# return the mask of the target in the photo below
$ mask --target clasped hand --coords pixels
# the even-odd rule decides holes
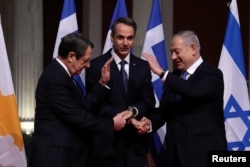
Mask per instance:
[[[127,122],[133,115],[132,111],[128,110],[124,110],[126,111],[123,111],[119,113],[113,118],[114,122],[114,130],[117,131],[118,131],[125,127],[125,126]]]
[[[139,120],[135,120],[137,119],[133,118],[133,114],[132,111],[128,110],[126,110],[118,114],[113,118],[114,122],[114,130],[117,131],[118,131],[125,127],[126,123],[130,123],[131,124],[137,129],[137,133],[139,134],[143,134],[149,132],[151,129],[151,123],[149,119],[145,117]]]
[[[144,117],[142,119],[138,120],[134,119],[136,118],[132,118],[130,119],[130,123],[137,129],[137,133],[139,134],[143,134],[149,132],[151,129],[151,122],[148,118]]]

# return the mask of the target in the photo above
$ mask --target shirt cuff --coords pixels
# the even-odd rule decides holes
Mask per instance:
[[[110,89],[110,87],[108,85],[104,85],[105,88]]]
[[[164,82],[169,72],[167,69],[163,77],[161,78],[162,82]]]

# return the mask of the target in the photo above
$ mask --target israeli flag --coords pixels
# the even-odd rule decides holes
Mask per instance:
[[[159,63],[161,67],[166,69],[168,68],[167,61],[165,44],[164,37],[163,27],[161,13],[159,0],[153,0],[150,17],[148,25],[145,39],[143,47],[142,53],[147,53],[152,55],[156,58]],[[159,129],[154,135],[154,141],[155,147],[157,154],[160,154],[164,149],[163,144],[165,139],[166,131],[166,125],[165,125]],[[153,74],[152,72],[152,80],[155,93],[156,102],[156,107],[160,106],[159,105],[159,101],[161,97],[163,84],[158,75]],[[157,155],[151,155],[154,157],[160,157]],[[166,159],[163,160],[166,161]]]
[[[68,34],[68,33],[77,32],[78,32],[78,28],[76,12],[74,0],[64,0],[63,11],[62,9],[61,19],[59,25],[56,41],[54,50],[53,54],[53,58],[57,57],[58,53],[58,48],[61,41],[61,38]],[[81,89],[84,95],[85,94],[86,96],[85,79],[85,70],[83,70],[80,75],[75,75],[74,78],[78,85]]]
[[[110,24],[108,33],[107,34],[106,40],[104,45],[103,54],[107,52],[110,48],[112,48],[113,45],[110,38],[111,32],[111,27],[115,20],[119,18],[120,17],[126,17],[128,16],[125,0],[117,0],[117,1],[114,12],[113,13],[112,19]]]
[[[237,4],[236,0],[232,0],[230,7],[228,19],[227,27],[221,54],[218,67],[222,70],[224,77],[224,110],[225,122],[226,134],[228,145],[228,150],[238,150],[236,151],[250,150],[250,104],[247,85],[245,68],[243,51],[241,35],[240,24],[239,20]]]

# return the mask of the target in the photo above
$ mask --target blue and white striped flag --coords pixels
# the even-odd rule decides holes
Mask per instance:
[[[232,0],[230,6],[228,22],[220,59],[219,62],[219,67],[222,71],[224,76],[224,83],[225,87],[224,94],[224,108],[225,122],[226,134],[228,145],[228,150],[236,150],[240,151],[245,150],[250,150],[250,104],[246,78],[243,50],[242,43],[240,25],[237,4],[236,0]]]
[[[78,32],[78,27],[76,13],[75,5],[74,0],[64,0],[64,2],[60,21],[58,30],[57,35],[55,46],[53,54],[53,58],[57,57],[58,53],[58,48],[61,41],[61,38],[68,34],[68,33],[77,32]],[[85,80],[85,70],[83,70],[80,75],[75,75],[74,78],[83,92],[83,94],[86,94],[85,89],[85,84],[84,86]]]
[[[110,25],[109,30],[107,34],[106,40],[104,45],[103,54],[107,52],[110,48],[112,48],[113,45],[110,38],[111,32],[111,27],[115,20],[119,18],[120,17],[126,17],[128,16],[125,0],[117,0],[117,1],[114,12],[113,13],[112,19]]]
[[[159,0],[153,0],[150,17],[148,25],[145,39],[143,48],[142,53],[147,53],[152,55],[156,58],[159,63],[161,67],[166,69],[168,68],[167,61],[165,44],[164,37],[163,27],[161,13]],[[156,150],[155,154],[151,152],[156,164],[159,164],[156,166],[164,166],[163,162],[166,162],[166,158],[162,161],[160,159],[156,159],[160,157],[159,153],[160,154],[161,154],[166,151],[165,150],[163,145],[164,143],[166,132],[166,125],[165,125],[159,129],[154,135],[154,142],[155,150]],[[152,74],[152,80],[155,93],[155,97],[157,102],[155,107],[158,107],[162,92],[162,86],[163,84],[159,77],[153,73]],[[161,162],[157,162],[157,161],[161,161]]]
[[[53,54],[53,58],[57,57],[58,53],[58,48],[61,41],[61,38],[65,36],[67,34],[72,32],[76,32],[78,31],[78,27],[76,15],[75,5],[74,0],[64,0],[64,3],[61,16],[61,20],[60,21],[58,30],[57,35],[55,46]]]

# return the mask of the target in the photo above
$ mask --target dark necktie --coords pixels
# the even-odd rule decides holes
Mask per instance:
[[[124,65],[128,63],[124,60],[123,59],[120,63],[121,65],[120,74],[121,72],[122,79],[124,86],[124,87],[127,92],[128,78],[127,74],[124,68],[126,66]]]

